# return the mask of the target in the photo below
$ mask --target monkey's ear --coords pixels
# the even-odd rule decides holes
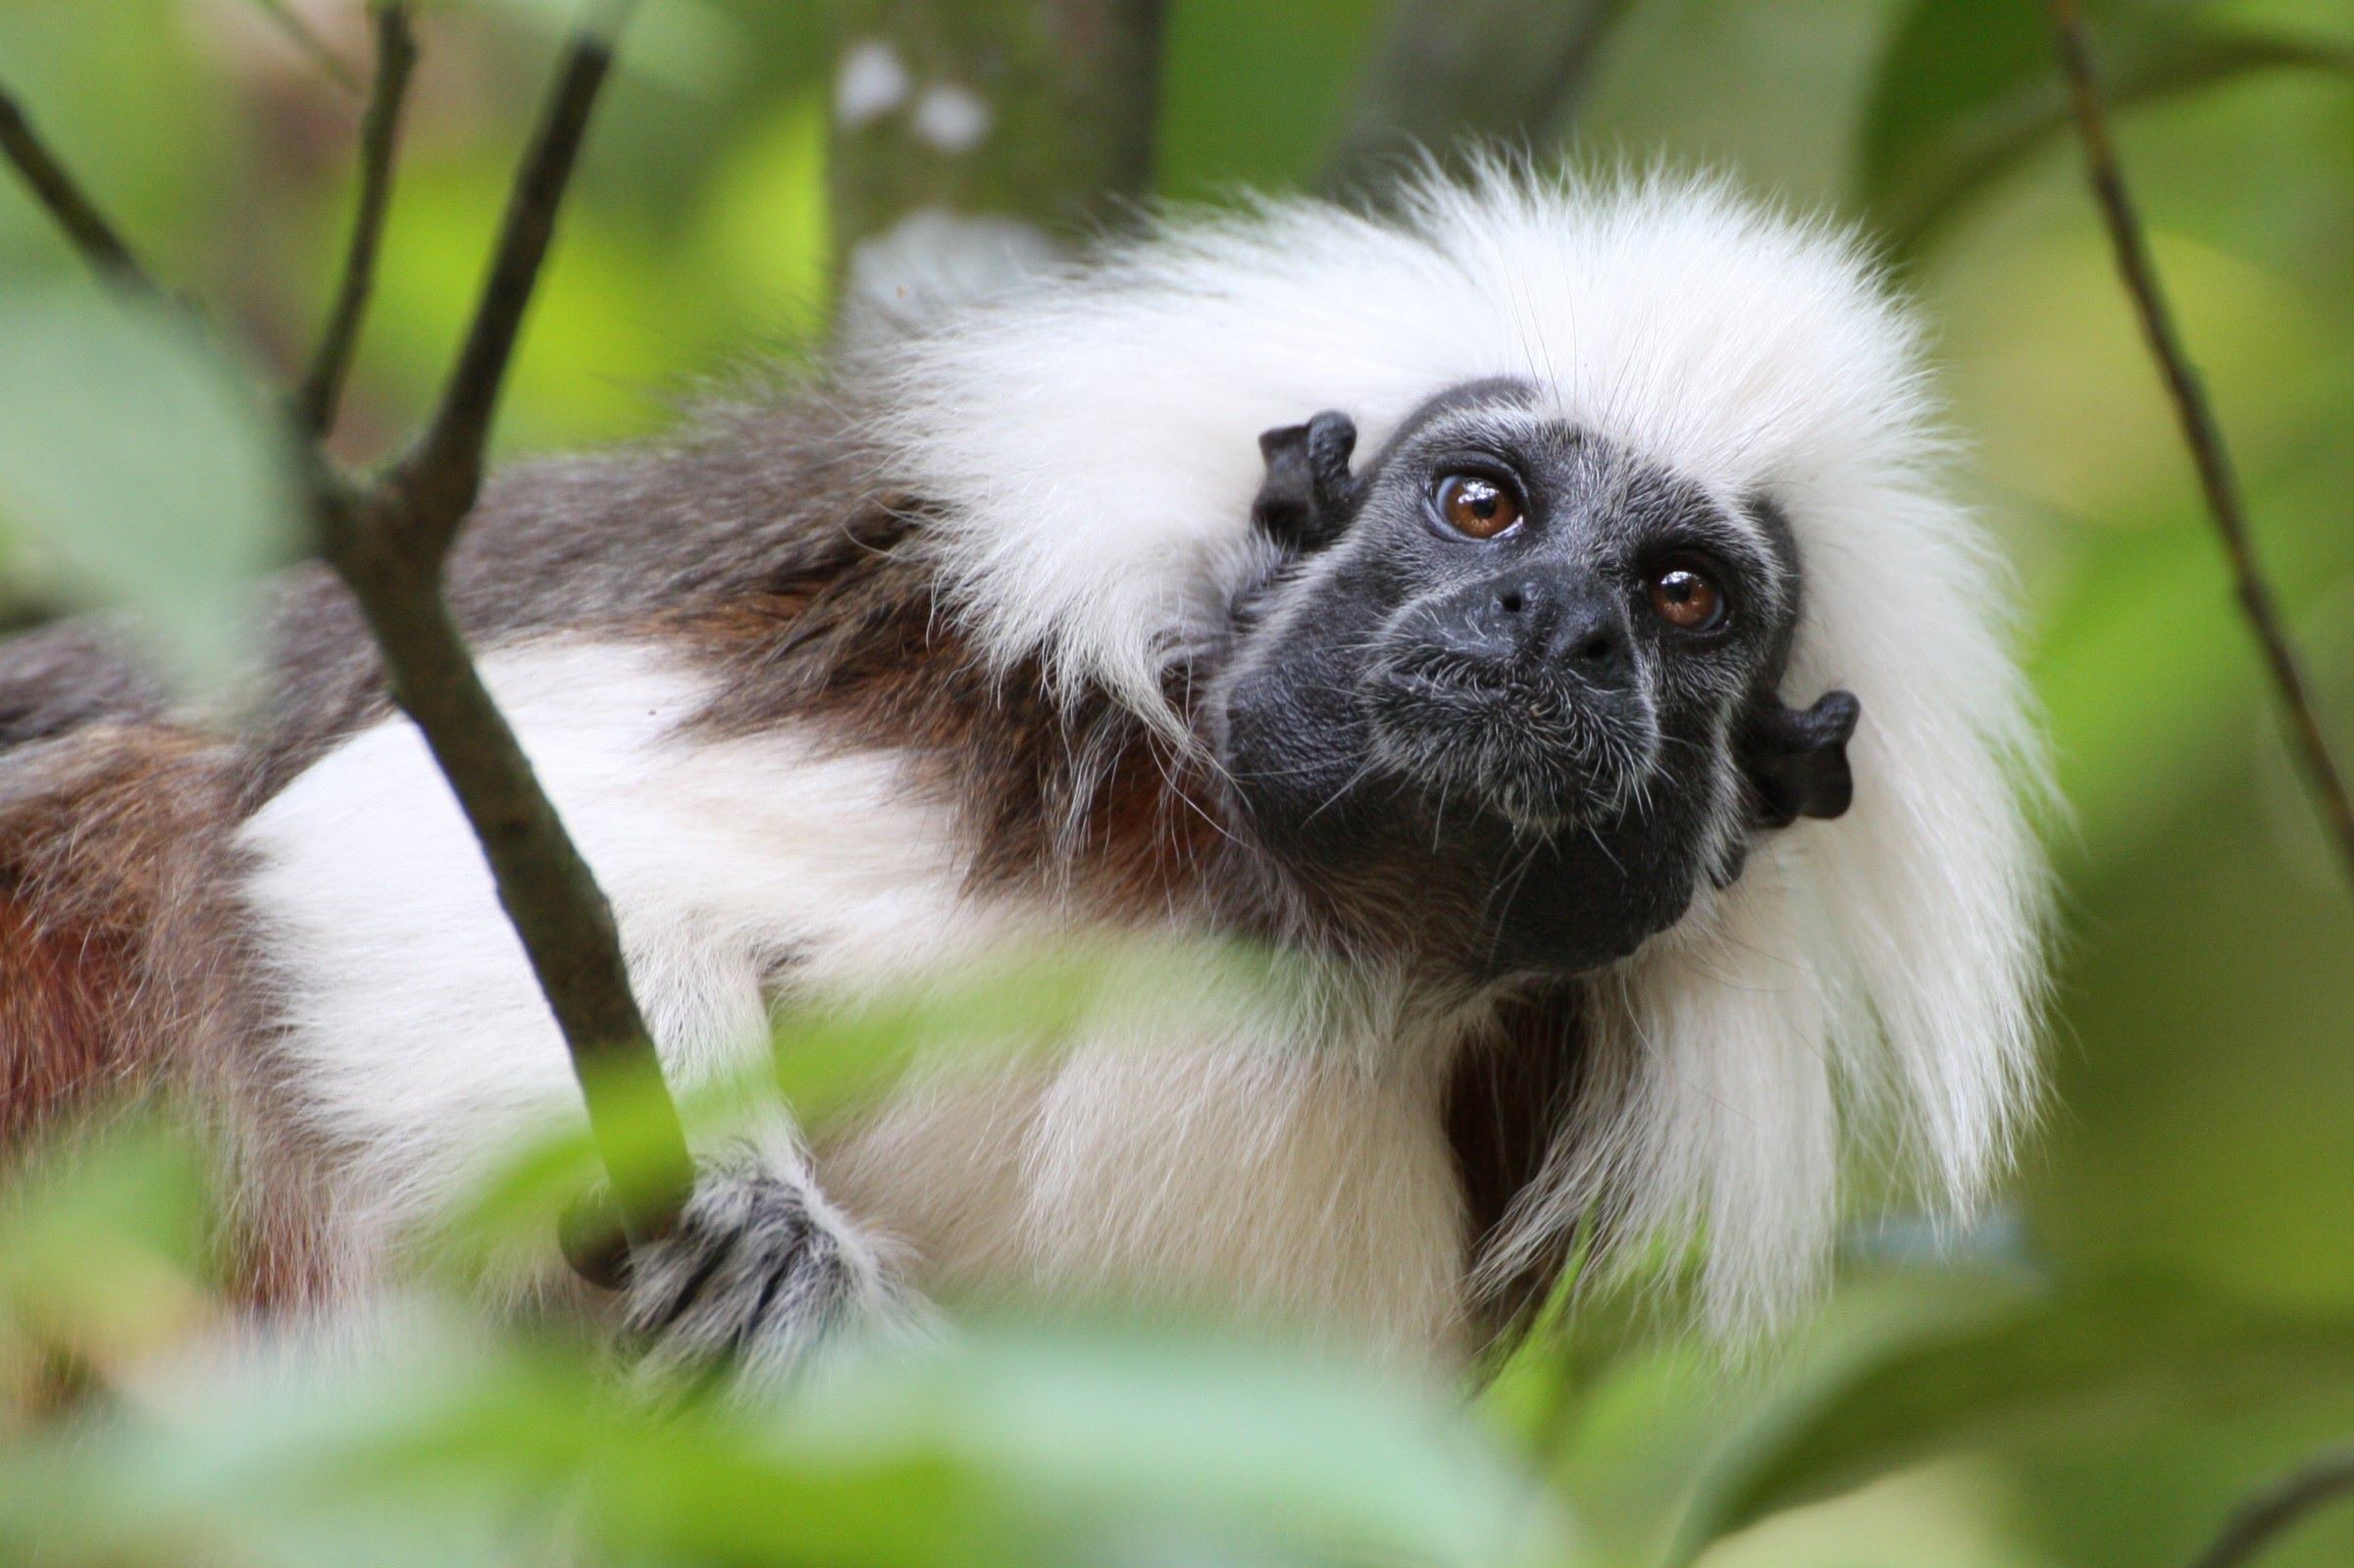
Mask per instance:
[[[1852,802],[1853,783],[1845,748],[1858,724],[1862,705],[1852,693],[1833,689],[1805,711],[1794,709],[1769,696],[1755,704],[1739,741],[1739,757],[1757,797],[1761,825],[1775,828],[1787,827],[1801,817],[1835,818],[1846,812]]]
[[[1319,413],[1304,425],[1273,429],[1258,437],[1267,472],[1252,511],[1254,524],[1270,538],[1288,548],[1310,552],[1337,540],[1354,512],[1358,494],[1348,465],[1357,437],[1353,421],[1341,412]]]

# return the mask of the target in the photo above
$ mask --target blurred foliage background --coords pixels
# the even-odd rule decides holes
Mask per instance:
[[[1708,162],[1764,194],[1852,217],[1879,236],[1934,328],[1966,478],[2023,583],[2022,647],[2048,711],[2071,819],[2052,830],[2066,891],[2050,1110],[2009,1209],[1980,1234],[1933,1246],[1898,1219],[1859,1232],[1838,1296],[1795,1350],[1734,1367],[1633,1314],[1601,1314],[1509,1367],[1478,1418],[1576,1514],[1595,1562],[1643,1562],[1720,1524],[1775,1516],[1711,1549],[1709,1564],[1980,1568],[2183,1562],[2250,1489],[2354,1432],[2354,909],[2285,754],[2187,465],[2063,134],[2039,8],[2025,0],[1641,0],[1601,8],[1593,63],[1561,142],[1581,158]],[[2096,38],[2120,87],[2123,148],[2181,319],[2233,442],[2268,560],[2342,742],[2354,742],[2354,5],[2345,0],[2095,6]],[[515,376],[501,441],[510,452],[594,442],[658,429],[691,381],[750,356],[803,352],[823,324],[835,267],[825,187],[838,21],[823,5],[674,0],[645,14],[596,133]],[[347,209],[357,97],[252,0],[0,0],[0,73],[162,277],[213,305],[266,379],[290,379],[324,307]],[[458,334],[565,5],[514,2],[433,12],[380,291],[338,448],[366,459],[416,422]],[[1171,0],[1152,183],[1186,201],[1318,181],[1393,19],[1382,0]],[[0,620],[25,620],[85,598],[93,582],[7,520],[9,475],[0,463]],[[80,267],[19,188],[0,179],[0,297],[71,285]],[[950,1561],[736,1542],[693,1551],[655,1532],[616,1560]],[[2266,1560],[2316,1567],[2354,1560],[2354,1509],[2315,1521]],[[294,5],[336,58],[365,69],[365,16],[342,2]],[[1346,1410],[1297,1425],[1247,1399],[1232,1419],[1350,1450]],[[39,1470],[0,1465],[0,1499],[67,1487],[46,1449]],[[1176,1361],[1126,1386],[1137,1399],[1196,1386]],[[163,1224],[131,1176],[98,1209]],[[1246,1561],[1168,1550],[1117,1561]],[[529,1368],[500,1364],[533,1410]]]

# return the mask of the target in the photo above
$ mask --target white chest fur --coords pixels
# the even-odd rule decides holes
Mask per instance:
[[[1042,1076],[917,1089],[820,1160],[820,1174],[862,1219],[906,1238],[918,1283],[989,1280],[1185,1292],[1353,1328],[1396,1344],[1426,1345],[1447,1334],[1460,1263],[1459,1220],[1429,1072],[1299,1047],[1278,1031],[1134,1046],[1128,1038],[1086,1045]],[[947,813],[911,797],[893,754],[829,751],[790,732],[711,743],[678,733],[700,700],[696,679],[652,650],[559,641],[493,655],[484,673],[614,906],[641,1004],[673,1078],[687,1086],[740,1069],[762,1047],[777,984],[859,990],[944,963],[1038,924],[1043,913],[973,898],[962,887],[962,855]],[[246,890],[280,997],[287,1071],[314,1126],[340,1154],[347,1236],[363,1269],[386,1239],[449,1199],[517,1131],[578,1115],[568,1061],[467,829],[412,728],[390,721],[352,737],[300,776],[243,830],[256,865]]]

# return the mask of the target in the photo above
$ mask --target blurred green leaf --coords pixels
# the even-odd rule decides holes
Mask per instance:
[[[210,1252],[216,1223],[204,1155],[188,1133],[141,1122],[44,1159],[21,1157],[9,1170],[5,1203],[0,1203],[0,1338],[46,1343],[109,1365],[170,1341],[217,1315]]]
[[[1676,1561],[1690,1562],[1709,1543],[1789,1507],[1822,1498],[1939,1455],[2024,1436],[2043,1438],[2169,1429],[2291,1394],[2317,1381],[2354,1382],[2354,1315],[2293,1313],[2154,1280],[2122,1279],[2091,1287],[1994,1300],[1928,1333],[1899,1340],[1838,1378],[1767,1409],[1706,1483]]]
[[[587,1561],[808,1563],[837,1568],[1028,1568],[1116,1562],[1374,1562],[1490,1568],[1573,1564],[1562,1524],[1529,1481],[1443,1395],[1353,1364],[1129,1327],[1055,1331],[983,1324],[938,1344],[846,1354],[793,1403],[765,1409],[722,1400],[658,1409],[630,1396],[585,1352],[466,1326],[464,1320],[416,1303],[379,1313],[349,1344],[289,1339],[203,1356],[142,1399],[27,1442],[0,1442],[0,1548],[29,1549],[43,1563],[203,1560],[318,1564],[540,1560],[551,1538]]]
[[[1547,1500],[1440,1391],[1319,1353],[1125,1328],[982,1326],[933,1355],[888,1357],[859,1379],[827,1389],[788,1424],[814,1460],[929,1455],[1095,1546],[1074,1560],[1101,1562],[1117,1542],[1126,1560],[1154,1560],[1145,1543],[1264,1538],[1305,1550],[1305,1559],[1461,1564],[1466,1568],[1573,1563],[1564,1525]]]
[[[784,1104],[801,1129],[818,1134],[875,1104],[912,1072],[933,1067],[1007,1064],[1049,1056],[1071,1045],[1084,1026],[1095,1039],[1126,1038],[1145,1050],[1190,1024],[1200,1033],[1232,1025],[1224,998],[1283,999],[1292,978],[1253,947],[1219,942],[1114,942],[1035,947],[1003,953],[875,995],[849,998],[805,997],[774,1022],[770,1062],[704,1082],[671,1087],[615,1081],[605,1090],[625,1129],[636,1115],[668,1113],[672,1094],[693,1140],[703,1145],[755,1125]],[[568,1125],[519,1142],[444,1228],[435,1250],[465,1274],[522,1246],[541,1246],[566,1207],[602,1179],[603,1161],[583,1127]]]
[[[1223,198],[1238,186],[1278,189],[1313,177],[1334,135],[1346,122],[1355,85],[1392,9],[1377,0],[1297,0],[1277,7],[1249,0],[1192,0],[1172,8],[1164,46],[1163,98],[1156,141],[1156,187],[1165,194],[1191,200]]]
[[[62,591],[130,609],[171,669],[198,682],[219,682],[235,671],[243,650],[248,592],[257,577],[287,554],[293,534],[292,505],[278,428],[270,412],[182,314],[164,303],[84,286],[61,285],[28,291],[0,305],[0,504],[47,560]]]
[[[1238,945],[1183,942],[1114,943],[1049,945],[988,958],[966,969],[879,996],[799,1008],[781,1018],[774,1036],[777,1074],[786,1098],[803,1122],[822,1124],[870,1104],[925,1059],[948,1054],[997,1061],[1065,1047],[1083,1026],[1098,1034],[1149,1039],[1183,1018],[1203,1030],[1215,1029],[1221,999],[1279,996],[1288,980],[1264,955]]]
[[[1941,224],[2069,123],[2042,7],[2032,3],[1988,5],[1960,0],[1915,0],[1892,36],[1870,94],[1858,143],[1855,196],[1899,252],[1917,251]],[[2303,68],[2354,73],[2354,46],[2299,30],[2203,15],[2204,7],[2146,5],[2106,7],[2096,21],[2095,45],[2112,103],[2125,107],[2189,92],[2257,72]]]

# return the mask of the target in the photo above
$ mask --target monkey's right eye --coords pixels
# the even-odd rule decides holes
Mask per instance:
[[[1517,525],[1524,516],[1520,503],[1508,486],[1493,479],[1476,474],[1458,473],[1442,477],[1433,494],[1438,513],[1450,529],[1468,537],[1484,540],[1496,537]]]

